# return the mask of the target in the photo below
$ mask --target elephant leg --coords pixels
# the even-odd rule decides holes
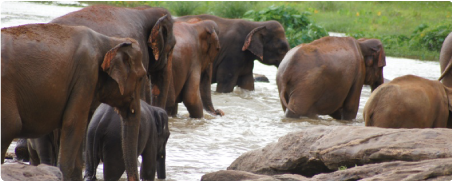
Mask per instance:
[[[21,160],[25,162],[29,162],[29,153],[27,143],[27,139],[25,138],[21,138],[17,140],[16,145],[15,151],[16,157],[19,160]]]
[[[101,146],[95,145],[94,146],[95,134],[96,136],[96,131],[88,131],[86,136],[85,147],[85,172],[84,179],[87,181],[92,181],[97,179],[96,174],[97,168],[100,162],[100,154],[94,152],[94,147],[100,148],[99,147]]]
[[[224,68],[218,68],[217,74],[216,77],[217,86],[216,88],[216,92],[225,93],[227,93],[232,92],[237,83],[238,75],[230,70],[224,70]]]
[[[125,171],[125,166],[124,159],[122,155],[121,147],[110,147],[106,146],[103,150],[103,169],[104,173],[103,173],[105,181],[118,181]],[[121,140],[116,140],[119,141]]]
[[[40,164],[40,160],[39,155],[36,150],[35,148],[34,150],[33,144],[30,142],[33,140],[29,139],[27,143],[28,147],[29,157],[30,155],[29,159],[30,165],[32,165],[36,166]]]
[[[203,116],[203,104],[201,98],[199,87],[199,76],[191,76],[187,83],[185,84],[183,89],[182,92],[183,102],[187,109],[190,114],[190,117],[195,118],[202,118]]]
[[[337,110],[333,115],[329,115],[331,116],[335,119],[346,120],[350,120],[355,119],[359,108],[359,101],[361,93],[362,88],[362,84],[360,84],[360,86],[355,83],[350,90],[351,90],[347,96],[341,109]],[[340,115],[338,111],[342,112]],[[341,115],[340,117],[338,116]]]
[[[83,89],[85,90],[74,91],[71,98],[68,102],[67,106],[63,115],[63,119],[61,131],[58,165],[63,174],[64,180],[82,180],[82,168],[83,164],[82,151],[82,145],[86,130],[87,125],[87,121],[89,113],[91,101],[87,104],[86,100],[91,100],[94,98],[88,94],[92,91],[88,89]]]
[[[38,164],[43,163],[49,165],[56,166],[56,160],[53,160],[54,156],[53,150],[53,146],[50,139],[52,133],[51,133],[44,136],[37,138],[33,139],[29,139],[29,144],[30,146],[38,156],[38,157],[33,159],[33,160],[38,159],[37,165]]]
[[[238,78],[237,83],[238,87],[240,87],[240,88],[252,91],[254,90],[254,78],[252,73],[250,74],[243,75]]]
[[[13,94],[8,94],[8,91],[2,88],[2,94],[1,105],[5,105],[4,106],[1,110],[1,145],[1,164],[3,164],[7,150],[14,138],[18,137],[22,128],[22,122],[19,114],[17,109],[13,109],[17,107],[15,102],[10,99],[14,99],[14,97],[13,96],[9,97],[3,96],[3,94],[11,95]],[[7,108],[12,108],[10,109]]]
[[[157,147],[157,143],[156,141],[150,142],[152,141],[149,141],[147,146],[142,155],[142,162],[140,171],[140,175],[142,180],[154,180],[156,171]],[[157,138],[149,138],[154,140]],[[157,134],[154,134],[154,136],[157,136]]]
[[[285,112],[286,116],[286,117],[293,118],[298,118],[302,116],[303,116],[316,119],[317,117],[318,119],[317,112],[313,106],[319,95],[319,93],[314,91],[305,90],[302,86],[298,85],[300,87],[290,91],[293,93],[289,95],[288,103],[288,107]],[[308,95],[310,96],[305,96]]]

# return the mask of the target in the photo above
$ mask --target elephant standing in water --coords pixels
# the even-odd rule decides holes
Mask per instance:
[[[351,37],[324,37],[307,44],[302,44],[292,49],[287,53],[278,70],[276,79],[282,107],[287,117],[296,118],[301,116],[314,117],[318,115],[329,115],[335,119],[349,120],[355,119],[358,111],[361,91],[364,84],[370,85],[372,90],[375,90],[379,85],[383,83],[383,68],[386,64],[385,59],[385,55],[382,43],[376,39],[361,39],[357,40]]]
[[[86,140],[86,161],[85,180],[96,180],[96,170],[100,161],[103,160],[103,170],[104,180],[118,180],[125,171],[122,149],[121,138],[119,133],[121,129],[121,123],[120,116],[115,112],[113,107],[102,103],[95,112],[92,119],[89,123]],[[166,175],[165,163],[166,159],[166,144],[170,134],[168,126],[168,116],[164,109],[152,106],[141,100],[141,117],[137,149],[137,153],[142,156],[142,161],[140,174],[142,180],[154,180],[156,170],[159,179],[165,179]]]
[[[173,55],[173,81],[171,86],[166,109],[169,115],[176,115],[177,111],[178,103],[183,102],[192,118],[199,118],[203,117],[203,108],[213,115],[224,115],[223,111],[214,109],[212,102],[211,95],[212,64],[220,49],[220,44],[217,33],[219,28],[214,21],[209,20],[201,21],[193,20],[193,22],[180,22],[176,21],[174,25],[174,33],[177,42],[174,48]]]
[[[438,81],[430,80],[412,75],[406,75],[395,79],[388,83],[383,84],[372,93],[364,107],[363,114],[366,126],[372,126],[388,128],[431,128],[444,127],[452,128],[452,90]]]
[[[142,61],[142,53],[136,40],[128,38],[114,38],[106,36],[83,26],[67,26],[55,24],[32,24],[2,29],[1,56],[2,79],[1,104],[4,105],[1,110],[1,132],[2,164],[7,149],[14,138],[36,138],[48,134],[57,128],[61,128],[61,139],[59,152],[58,165],[63,174],[64,180],[82,180],[82,144],[86,129],[90,106],[94,102],[103,102],[117,109],[123,119],[122,142],[125,143],[124,152],[134,156],[136,144],[133,140],[137,140],[140,116],[140,87],[146,74]],[[136,174],[137,159],[128,156],[128,174]]]
[[[130,37],[137,40],[143,53],[141,60],[147,72],[147,79],[142,82],[141,91],[141,97],[148,103],[158,107],[165,108],[170,81],[172,80],[171,69],[171,61],[172,50],[176,42],[172,32],[173,21],[170,12],[163,8],[140,7],[134,8],[125,8],[102,5],[90,6],[54,19],[50,22],[67,25],[83,25],[108,36],[121,37]],[[39,158],[43,158],[56,157],[56,155],[48,155],[53,152],[45,148],[53,147],[54,143],[50,142],[47,138],[52,136],[59,140],[59,137],[51,133],[42,137],[27,141],[36,148],[36,153]],[[96,101],[91,104],[89,119],[95,109],[99,106],[100,102]],[[150,93],[149,77],[152,84],[152,99]],[[33,153],[33,148],[29,148]],[[44,163],[49,159],[44,159]],[[42,160],[34,158],[38,161]]]
[[[243,89],[254,90],[254,81],[253,74],[254,60],[258,60],[264,64],[269,65],[274,65],[278,67],[285,54],[290,48],[286,38],[283,26],[277,21],[254,22],[240,19],[229,19],[208,15],[191,15],[177,18],[178,21],[189,21],[195,18],[201,20],[212,20],[216,22],[219,28],[219,37],[221,49],[216,59],[214,60],[213,69],[212,83],[217,83],[216,91],[223,93],[232,92],[236,85]]]

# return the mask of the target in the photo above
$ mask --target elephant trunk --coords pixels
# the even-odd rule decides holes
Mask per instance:
[[[164,151],[164,154],[158,155],[156,168],[157,170],[157,175],[158,179],[165,179],[166,177],[166,151]]]
[[[138,138],[140,122],[140,116],[141,112],[139,100],[131,104],[139,104],[131,107],[131,109],[125,111],[121,111],[122,135],[122,144],[123,156],[127,175],[128,181],[138,181],[137,157],[137,152]]]

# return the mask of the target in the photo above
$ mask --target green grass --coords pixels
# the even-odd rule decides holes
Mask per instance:
[[[235,18],[241,18],[240,15],[247,10],[252,10],[259,11],[272,5],[278,6],[283,5],[290,6],[301,12],[311,12],[310,19],[330,32],[340,32],[349,35],[361,35],[370,38],[378,37],[386,39],[385,43],[397,41],[397,37],[405,36],[411,39],[415,29],[423,23],[432,29],[442,25],[452,25],[452,3],[447,1],[415,2],[377,2],[371,1],[361,2],[357,1],[353,2],[333,1],[292,1],[288,2],[282,1],[232,2],[210,1],[198,1],[194,2],[188,1],[183,2],[167,1],[130,1],[126,2],[116,1],[110,1],[108,2],[97,2],[129,7],[138,6],[144,4],[151,6],[163,7],[168,9],[175,16],[180,16],[190,14],[211,14],[224,17]],[[386,44],[390,48],[385,51],[388,56],[405,57],[426,60],[438,60],[439,55],[439,51],[430,51],[426,49],[413,48],[408,42],[401,44]],[[83,2],[92,4],[94,2]]]

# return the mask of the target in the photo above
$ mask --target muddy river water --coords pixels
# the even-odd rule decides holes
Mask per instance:
[[[357,119],[352,121],[341,121],[335,120],[328,116],[322,116],[318,119],[293,119],[285,118],[280,103],[275,79],[277,68],[273,66],[268,66],[255,61],[254,72],[269,77],[270,83],[255,83],[255,91],[247,91],[236,87],[232,93],[212,93],[213,102],[216,109],[222,109],[226,115],[222,117],[216,117],[206,114],[204,119],[191,119],[183,104],[179,104],[179,114],[174,118],[170,118],[169,125],[171,133],[167,146],[167,180],[176,180],[181,181],[200,180],[201,176],[206,173],[225,169],[239,156],[245,152],[262,147],[269,143],[274,142],[280,137],[290,132],[321,125],[340,125],[363,126],[362,110],[370,94],[370,89],[367,85],[363,87]],[[53,4],[42,4],[26,2],[2,2],[1,7],[1,28],[32,23],[45,23],[57,17],[78,10],[82,7],[72,7]],[[387,64],[384,70],[384,78],[391,80],[402,75],[411,74],[430,79],[437,79],[440,75],[439,63],[432,61],[422,61],[410,59],[387,57]],[[98,178],[102,179],[102,165],[98,169]],[[212,84],[212,90],[216,89],[216,84]],[[13,152],[14,144],[8,150]]]

